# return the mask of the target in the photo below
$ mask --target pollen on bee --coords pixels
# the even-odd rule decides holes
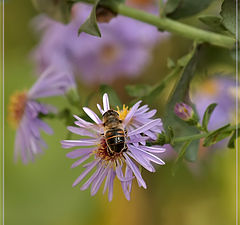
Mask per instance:
[[[120,120],[124,120],[129,112],[131,110],[127,108],[129,107],[124,105],[126,104],[123,104],[123,108],[121,109],[119,109],[118,105],[117,107],[117,111],[119,115]]]
[[[25,90],[26,91],[16,92],[10,97],[10,100],[8,108],[8,120],[12,127],[16,128],[21,120],[24,113],[27,99],[27,91]]]
[[[97,157],[102,159],[104,163],[105,162],[106,162],[106,166],[107,165],[109,161],[116,161],[117,159],[121,159],[123,157],[122,153],[117,153],[115,152],[111,154],[110,153],[108,149],[107,143],[106,142],[104,138],[102,138],[98,147],[99,148],[94,151],[96,152],[94,152]]]

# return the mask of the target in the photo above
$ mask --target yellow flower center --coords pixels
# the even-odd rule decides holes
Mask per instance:
[[[21,92],[17,92],[13,94],[10,98],[10,100],[8,108],[8,120],[11,125],[15,128],[19,125],[19,123],[21,120],[24,113],[27,99],[27,91],[23,91]]]
[[[129,112],[131,110],[127,108],[129,107],[124,105],[126,104],[124,104],[122,109],[119,109],[118,105],[117,107],[117,111],[119,115],[120,120],[124,120]]]
[[[209,79],[211,80],[208,80],[203,83],[201,88],[203,92],[210,96],[215,96],[217,95],[219,91],[218,84],[214,79]]]
[[[101,50],[101,58],[100,58],[102,62],[103,63],[108,65],[112,63],[117,60],[117,59],[119,56],[121,52],[121,48],[119,46],[110,44],[107,44],[103,46]]]

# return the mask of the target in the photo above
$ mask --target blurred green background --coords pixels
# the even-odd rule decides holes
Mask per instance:
[[[115,181],[113,201],[109,203],[106,195],[102,195],[101,189],[94,198],[90,196],[89,190],[80,191],[78,187],[72,188],[72,184],[75,179],[82,171],[81,167],[70,169],[72,160],[65,157],[67,151],[61,148],[60,141],[66,137],[66,126],[59,121],[48,121],[56,133],[52,136],[43,135],[49,147],[45,154],[37,158],[35,163],[23,165],[20,160],[15,164],[13,160],[13,154],[15,131],[10,128],[5,117],[5,173],[4,177],[5,197],[5,225],[89,225],[93,224],[116,225],[128,224],[135,225],[147,224],[151,225],[229,225],[235,223],[235,150],[225,150],[217,152],[211,158],[200,163],[201,171],[193,172],[186,163],[180,167],[175,176],[170,175],[173,163],[169,162],[157,170],[154,174],[143,171],[143,175],[148,185],[148,190],[139,189],[134,182],[130,203],[124,198],[119,182]],[[29,0],[7,0],[5,4],[5,109],[5,113],[7,117],[7,106],[10,95],[15,91],[31,87],[35,80],[33,64],[30,59],[30,52],[37,42],[37,37],[35,37],[30,27],[30,21],[37,13]],[[128,102],[129,100],[123,86],[130,83],[141,82],[154,83],[166,75],[168,71],[166,64],[167,56],[175,59],[187,52],[191,46],[191,42],[174,36],[157,47],[154,51],[154,59],[152,63],[143,73],[141,77],[135,80],[119,80],[112,84],[123,101]],[[217,70],[230,73],[234,73],[234,61],[229,57],[229,53],[225,50],[211,47],[206,54],[198,72],[200,74]],[[162,109],[169,91],[165,91],[152,106],[159,108],[158,117],[162,115]],[[87,87],[81,86],[83,96],[98,88],[97,86]],[[51,101],[60,107],[67,103],[62,98],[55,98]],[[92,105],[96,109],[94,99]],[[190,19],[183,22],[190,22]]]

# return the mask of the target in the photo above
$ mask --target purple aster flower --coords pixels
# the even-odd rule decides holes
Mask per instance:
[[[199,114],[199,117],[202,119],[206,109],[210,104],[214,102],[218,104],[213,113],[209,122],[209,130],[213,130],[232,122],[235,105],[235,80],[231,77],[223,76],[219,76],[208,79],[202,83],[192,96],[193,101],[196,105],[196,108]]]
[[[52,134],[52,129],[43,121],[39,118],[39,114],[56,113],[56,109],[53,106],[41,103],[36,99],[45,97],[62,95],[71,88],[74,87],[74,82],[71,76],[66,73],[56,73],[53,69],[48,69],[43,73],[29,91],[17,92],[11,96],[10,100],[9,109],[9,121],[13,126],[17,128],[15,143],[15,161],[20,154],[22,159],[25,164],[30,160],[34,160],[34,156],[37,154],[42,153],[42,149],[46,148],[46,144],[41,137],[40,132],[42,130],[48,134]]]
[[[76,116],[73,116],[78,120],[74,123],[79,127],[68,127],[69,130],[74,133],[79,135],[89,137],[84,139],[74,140],[66,140],[62,141],[62,147],[65,148],[79,147],[66,155],[70,158],[79,158],[72,166],[72,168],[77,167],[91,157],[91,161],[84,165],[85,170],[75,181],[72,186],[75,186],[81,182],[93,169],[94,171],[81,187],[81,190],[86,190],[91,184],[91,195],[95,195],[105,179],[103,193],[105,193],[108,187],[108,198],[111,202],[113,194],[113,184],[115,177],[119,179],[122,185],[123,191],[127,199],[130,200],[130,195],[133,179],[136,178],[137,182],[140,187],[146,188],[146,184],[141,175],[138,165],[142,166],[150,172],[155,172],[152,162],[162,165],[165,163],[154,154],[164,152],[164,148],[157,146],[145,146],[145,141],[153,138],[154,140],[156,134],[161,128],[162,124],[160,119],[154,119],[150,118],[155,114],[154,110],[147,112],[149,107],[145,106],[139,107],[141,102],[137,102],[129,111],[124,105],[123,110],[111,110],[107,94],[104,94],[103,99],[103,109],[99,104],[97,106],[103,116],[103,121],[90,109],[85,107],[83,109],[86,113],[95,123],[88,122]],[[113,136],[109,137],[108,132],[114,132],[114,130],[107,130],[110,126],[107,121],[116,122],[117,120],[119,126],[117,130],[117,135],[119,139],[114,139],[119,144],[125,144],[125,147],[121,148],[120,151],[112,150],[113,148],[109,141]],[[104,119],[111,112],[115,116],[108,120]],[[116,140],[124,140],[124,142],[119,142]],[[139,121],[142,117],[144,120],[140,122]]]
[[[83,81],[87,84],[92,83],[109,83],[118,77],[123,76],[134,77],[138,76],[150,60],[151,56],[150,52],[159,39],[163,37],[157,29],[149,25],[120,15],[113,19],[107,24],[99,24],[103,38],[94,37],[87,34],[83,33],[78,37],[77,33],[80,25],[85,21],[90,12],[91,7],[79,4],[74,4],[73,9],[73,18],[71,23],[67,25],[61,24],[43,16],[37,18],[34,23],[34,27],[43,31],[43,36],[39,44],[34,51],[34,58],[41,72],[50,65],[60,69],[63,67],[72,71],[75,75],[80,76]]]

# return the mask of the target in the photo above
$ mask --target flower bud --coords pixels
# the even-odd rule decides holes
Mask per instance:
[[[109,9],[101,6],[97,6],[96,11],[96,18],[98,23],[109,23],[113,18],[117,16],[117,14]]]
[[[174,111],[177,116],[181,119],[185,121],[188,121],[192,119],[194,115],[194,111],[193,111],[192,107],[182,102],[180,103],[176,103],[175,108],[174,106]]]

